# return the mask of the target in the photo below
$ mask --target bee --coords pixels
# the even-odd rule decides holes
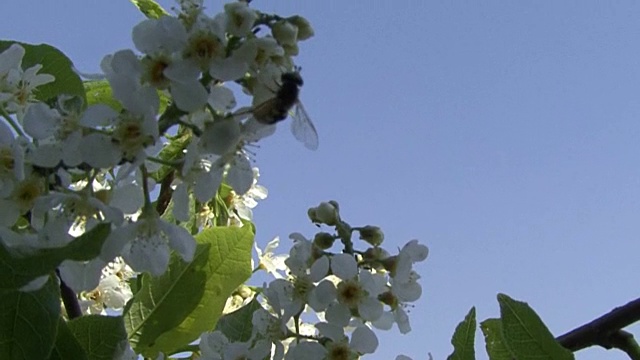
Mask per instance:
[[[295,138],[302,143],[309,149],[316,150],[319,144],[318,135],[316,129],[299,99],[300,88],[303,84],[303,80],[298,71],[286,72],[281,75],[281,83],[274,97],[254,107],[251,112],[254,118],[260,123],[270,125],[274,124],[287,118],[288,114],[292,116],[291,131]]]

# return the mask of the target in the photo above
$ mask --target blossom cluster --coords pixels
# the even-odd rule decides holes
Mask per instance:
[[[112,107],[100,102],[87,106],[79,96],[61,95],[43,102],[37,97],[39,87],[56,81],[53,75],[41,73],[42,64],[23,69],[26,49],[17,43],[0,52],[0,148],[0,246],[16,257],[28,256],[45,249],[62,248],[101,225],[109,224],[110,230],[96,258],[85,261],[63,260],[57,269],[60,279],[78,295],[84,313],[99,314],[122,310],[133,295],[127,281],[143,271],[157,277],[167,271],[172,250],[186,262],[193,260],[197,245],[192,233],[213,226],[242,226],[252,219],[252,208],[268,195],[265,188],[257,184],[259,175],[247,147],[270,135],[290,104],[276,101],[279,119],[258,119],[257,109],[264,113],[264,104],[273,104],[283,75],[297,70],[294,61],[300,42],[314,35],[306,19],[296,16],[286,18],[260,13],[243,0],[224,5],[224,11],[209,17],[201,0],[179,0],[175,15],[142,21],[131,32],[136,50],[122,50],[106,56],[99,65],[117,104]],[[308,210],[311,222],[333,228],[333,232],[318,232],[311,240],[298,233],[290,234],[293,244],[288,255],[275,255],[277,239],[259,253],[259,268],[266,270],[276,278],[257,291],[241,290],[230,299],[228,310],[244,305],[254,297],[260,298],[262,306],[252,314],[252,337],[246,342],[232,342],[220,330],[203,334],[199,344],[202,359],[352,359],[375,352],[379,344],[374,329],[390,330],[395,324],[402,334],[411,331],[407,310],[423,293],[414,264],[425,260],[429,249],[414,239],[393,253],[383,248],[384,234],[376,226],[352,227],[340,218],[338,203],[330,201]],[[239,108],[231,86],[240,86],[252,99],[251,106]],[[317,135],[311,124],[311,141],[301,132],[293,134],[309,148],[317,147]],[[43,276],[20,288],[31,292],[46,283],[50,277]],[[225,217],[215,211],[221,201],[225,207]],[[356,247],[351,237],[356,232],[362,241]],[[194,222],[189,231],[181,223]]]
[[[415,240],[408,241],[394,256],[381,247],[384,237],[380,228],[374,226],[352,227],[340,218],[336,202],[325,202],[309,211],[310,218],[314,223],[334,226],[335,233],[319,232],[311,240],[298,233],[289,235],[294,243],[287,257],[273,254],[279,239],[269,243],[264,251],[259,251],[260,262],[259,267],[274,275],[276,279],[264,285],[260,293],[264,305],[253,313],[253,332],[250,340],[243,342],[231,342],[220,330],[203,334],[200,344],[202,359],[235,359],[242,356],[249,359],[263,359],[271,353],[273,359],[356,359],[363,355],[375,353],[379,342],[372,328],[390,330],[395,323],[402,334],[411,330],[407,308],[421,296],[423,290],[418,282],[420,278],[413,265],[426,259],[429,249]],[[367,248],[356,251],[351,239],[352,232],[358,232]],[[341,252],[335,253],[331,252],[337,239],[345,246]],[[314,315],[318,318],[314,325],[309,325],[304,319]]]
[[[96,260],[80,262],[68,260],[61,265],[60,277],[76,292],[91,291],[97,287],[104,267],[121,257],[136,272],[148,272],[155,276],[166,272],[171,249],[188,262],[194,257],[195,239],[186,229],[164,219],[151,198],[159,191],[155,180],[167,179],[159,170],[172,174],[168,192],[173,220],[188,221],[193,211],[189,206],[197,200],[200,225],[207,226],[207,208],[223,182],[233,188],[235,202],[229,205],[236,217],[228,220],[238,225],[249,218],[256,199],[263,199],[267,193],[254,186],[257,174],[251,165],[250,152],[244,148],[273,133],[276,125],[263,125],[252,116],[252,107],[274,97],[282,74],[296,70],[293,58],[298,52],[298,42],[313,36],[313,30],[304,18],[297,16],[286,18],[261,13],[242,1],[226,4],[223,11],[212,16],[206,14],[202,0],[180,0],[175,15],[145,20],[133,28],[132,37],[137,51],[122,50],[105,57],[99,65],[119,106],[115,108],[100,103],[88,106],[77,96],[61,95],[44,103],[36,98],[38,87],[56,80],[52,75],[39,73],[41,64],[22,70],[25,48],[17,43],[0,53],[0,114],[5,120],[0,125],[0,240],[13,253],[28,254],[46,248],[62,247],[100,223],[110,223],[113,228]],[[254,98],[249,111],[239,110],[230,84],[237,84]],[[164,155],[171,150],[168,139],[177,134],[184,135],[184,145],[169,161]],[[44,283],[42,278],[24,289],[31,290]],[[162,99],[171,99],[165,110],[161,108]],[[270,29],[269,34],[260,35],[263,28]]]

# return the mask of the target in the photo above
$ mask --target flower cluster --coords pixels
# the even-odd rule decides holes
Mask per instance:
[[[202,0],[179,0],[175,15],[146,20],[134,27],[132,35],[137,52],[129,49],[105,56],[100,66],[115,102],[108,106],[104,100],[88,106],[82,97],[63,94],[40,101],[38,87],[56,81],[52,75],[39,73],[43,65],[21,68],[26,49],[15,43],[0,53],[0,146],[0,246],[17,258],[61,248],[72,253],[76,239],[106,227],[109,231],[94,250],[98,255],[62,258],[54,265],[61,280],[78,295],[85,313],[98,314],[122,310],[133,295],[127,281],[142,271],[158,277],[167,271],[172,251],[187,263],[195,257],[196,243],[192,233],[214,226],[242,226],[252,221],[252,208],[268,194],[257,182],[259,174],[252,164],[249,146],[274,133],[275,123],[283,119],[298,99],[281,100],[281,81],[293,78],[299,42],[314,36],[309,24],[302,16],[282,17],[264,14],[250,7],[248,0],[226,4],[223,11],[210,17],[205,11]],[[411,330],[407,308],[423,294],[414,264],[426,260],[428,249],[413,239],[393,254],[383,248],[384,234],[376,226],[352,227],[341,219],[337,202],[330,201],[308,210],[311,222],[334,229],[330,232],[318,232],[311,240],[298,233],[290,234],[293,244],[288,256],[273,254],[280,241],[276,238],[259,255],[258,269],[266,270],[276,278],[257,292],[246,286],[239,287],[227,303],[225,314],[249,304],[256,295],[263,303],[251,316],[252,335],[245,341],[232,341],[221,330],[202,334],[199,346],[202,359],[352,359],[375,352],[379,344],[374,329],[389,330],[395,323],[402,334]],[[293,124],[294,136],[312,150],[317,147],[317,133],[307,118]],[[251,106],[239,109],[231,85],[235,84],[252,97]],[[33,291],[46,284],[50,276],[44,275],[23,286],[20,291]],[[136,357],[126,341],[121,344],[127,356]],[[358,232],[362,248],[353,244],[353,234]],[[303,80],[294,77],[295,96]]]
[[[335,233],[319,232],[311,240],[298,233],[290,234],[294,243],[285,261],[274,261],[281,258],[273,254],[278,238],[268,244],[265,251],[259,251],[260,267],[275,275],[276,279],[265,286],[261,293],[264,305],[253,313],[253,334],[250,340],[241,343],[231,342],[219,331],[203,334],[200,349],[205,359],[233,359],[240,353],[250,359],[262,359],[270,353],[269,349],[273,348],[272,359],[354,359],[366,354],[374,353],[378,345],[377,337],[372,328],[387,330],[396,324],[401,333],[408,333],[411,329],[406,308],[421,297],[422,289],[418,281],[420,277],[413,267],[415,263],[424,261],[428,254],[428,248],[412,239],[393,255],[381,247],[384,237],[382,231],[375,226],[352,227],[340,218],[337,202],[327,202],[309,210],[310,219],[315,223],[334,227]],[[358,232],[362,241],[368,246],[362,250],[356,250],[351,238],[354,232]],[[319,320],[311,327],[303,319],[310,317],[313,312]],[[337,239],[344,245],[340,253],[331,252]],[[284,270],[286,277],[280,275]]]
[[[6,121],[0,123],[0,235],[3,245],[15,253],[28,254],[44,248],[62,247],[100,223],[110,223],[113,228],[96,260],[79,262],[65,261],[61,277],[75,291],[91,291],[98,285],[102,268],[120,256],[135,272],[148,272],[155,276],[166,272],[171,249],[187,261],[192,261],[196,242],[189,232],[163,216],[167,206],[154,205],[152,197],[159,192],[171,202],[172,220],[187,222],[194,212],[190,204],[197,203],[196,213],[204,215],[224,182],[234,191],[229,204],[227,224],[240,225],[251,218],[251,208],[267,195],[264,189],[256,185],[257,174],[251,165],[250,152],[244,147],[274,133],[275,126],[260,123],[252,115],[252,106],[247,112],[236,109],[236,101],[229,84],[234,83],[254,97],[253,105],[275,97],[281,75],[295,70],[293,58],[298,53],[298,42],[313,36],[313,31],[306,20],[298,16],[287,18],[263,14],[241,1],[227,4],[222,12],[211,16],[206,13],[201,0],[181,0],[175,15],[145,20],[133,28],[132,37],[137,51],[122,50],[103,58],[100,66],[118,105],[95,104],[87,107],[80,97],[64,95],[42,102],[37,100],[38,86],[53,82],[54,76],[39,73],[41,64],[22,70],[25,48],[15,43],[0,54],[0,113]],[[175,142],[166,141],[176,135],[182,137],[181,148],[175,151]],[[156,180],[167,180],[161,189],[156,188]],[[269,34],[259,36],[264,28],[271,29]],[[163,99],[170,99],[169,105],[162,107]],[[206,218],[198,217],[202,224],[207,225]]]

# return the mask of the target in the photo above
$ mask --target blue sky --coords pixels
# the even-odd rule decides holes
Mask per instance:
[[[637,297],[638,247],[640,203],[639,137],[640,133],[640,3],[631,1],[445,1],[347,2],[329,1],[255,1],[251,4],[262,11],[305,15],[315,27],[316,37],[302,44],[298,60],[305,82],[301,97],[320,134],[320,149],[311,153],[293,139],[285,122],[257,151],[257,164],[271,196],[256,209],[257,241],[262,245],[278,234],[283,239],[296,230],[311,236],[316,229],[306,219],[306,209],[331,198],[341,203],[343,217],[353,225],[376,224],[384,229],[388,247],[397,247],[416,237],[431,248],[430,258],[419,266],[424,291],[423,297],[411,311],[414,332],[402,337],[396,330],[380,334],[381,346],[374,359],[391,359],[400,352],[424,360],[430,351],[436,359],[443,359],[451,352],[450,335],[472,305],[477,307],[479,320],[499,315],[495,295],[500,292],[528,302],[539,313],[554,334],[559,335]],[[3,0],[2,38],[58,46],[85,72],[97,71],[102,55],[132,46],[129,30],[143,17],[126,1],[93,1],[67,0],[35,2]],[[577,359],[627,359],[621,352],[594,349],[577,352]],[[204,1],[212,13],[220,10],[221,2]],[[477,346],[478,359],[486,358],[482,344]]]

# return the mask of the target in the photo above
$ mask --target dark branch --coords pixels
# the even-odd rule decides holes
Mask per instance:
[[[57,275],[60,280],[60,284],[61,296],[67,315],[69,319],[73,319],[82,316],[82,312],[76,293],[69,287],[65,283],[61,278],[58,271],[56,271]]]
[[[632,359],[640,359],[640,349],[632,334],[620,330],[640,320],[640,298],[612,310],[612,311],[555,339],[564,347],[574,352],[592,346],[601,346],[607,349],[616,348],[626,352]]]
[[[640,360],[640,348],[637,343],[632,334],[623,330],[619,330],[614,332],[608,337],[609,343],[610,348],[616,348],[620,350],[625,352],[632,360]]]

